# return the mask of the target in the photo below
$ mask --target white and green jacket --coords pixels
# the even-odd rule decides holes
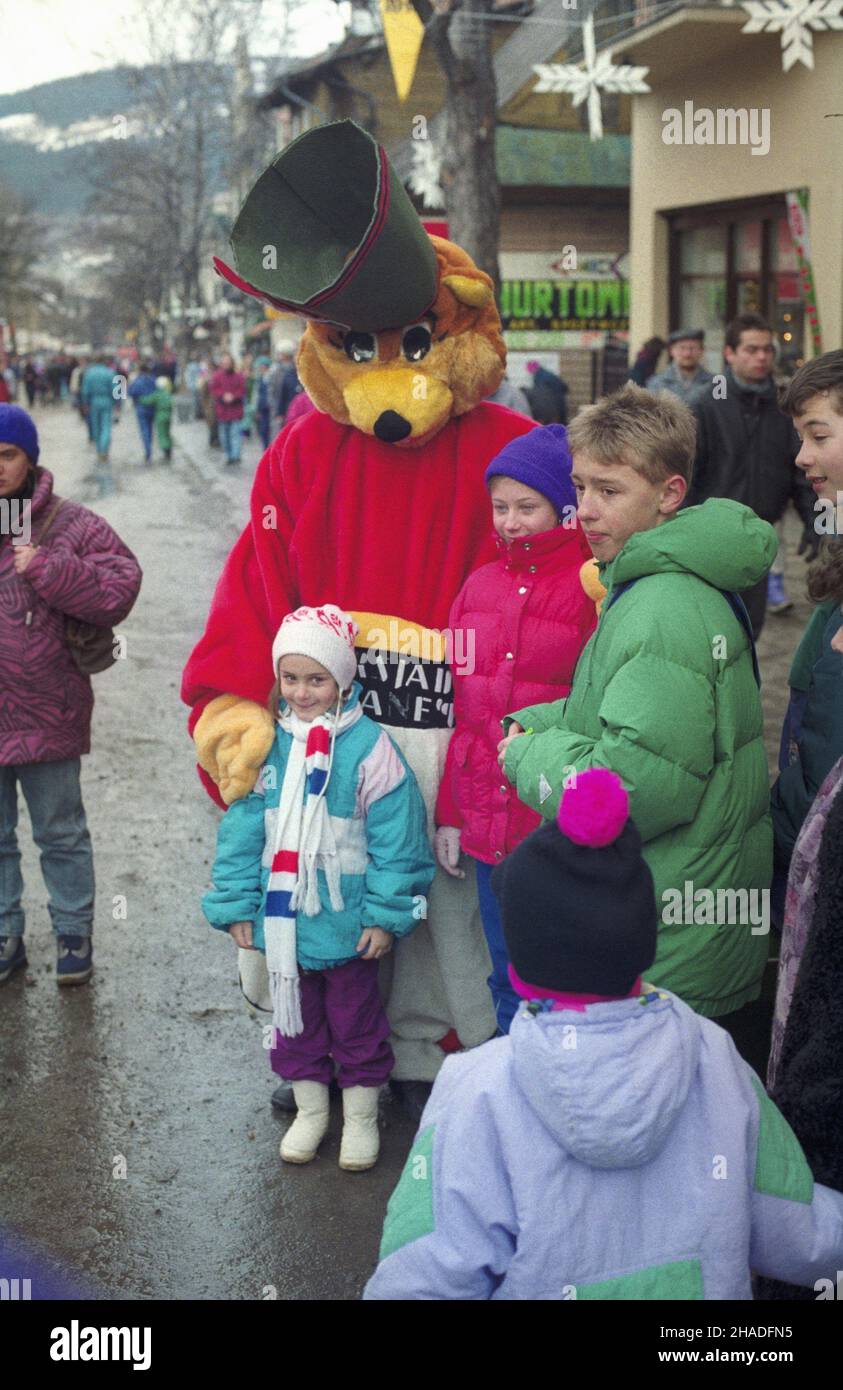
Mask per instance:
[[[545,1004],[522,1004],[509,1035],[447,1060],[440,1071],[401,1179],[389,1202],[378,1266],[363,1296],[386,1300],[751,1300],[753,1271],[811,1288],[826,1298],[843,1266],[843,1195],[815,1183],[796,1137],[724,1030],[699,1016],[673,995],[647,986],[640,997],[548,1012]]]

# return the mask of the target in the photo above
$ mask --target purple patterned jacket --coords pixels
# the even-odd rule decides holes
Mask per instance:
[[[93,695],[90,678],[79,673],[64,639],[65,615],[106,627],[121,622],[131,611],[141,584],[141,569],[134,556],[104,519],[81,505],[66,500],[54,520],[45,539],[22,576],[15,573],[10,535],[0,535],[0,766],[74,758],[89,751]],[[53,477],[47,469],[38,466],[32,504],[32,540],[35,545],[52,505]]]

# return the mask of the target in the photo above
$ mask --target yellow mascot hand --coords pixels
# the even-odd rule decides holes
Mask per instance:
[[[598,618],[601,612],[602,603],[607,591],[600,579],[597,561],[592,558],[584,563],[580,571],[580,581],[585,594],[594,601]]]
[[[218,785],[223,800],[227,805],[246,796],[253,789],[259,771],[273,742],[274,722],[268,710],[255,702],[232,695],[223,695],[212,700],[204,710],[194,729],[194,737],[199,765]]]

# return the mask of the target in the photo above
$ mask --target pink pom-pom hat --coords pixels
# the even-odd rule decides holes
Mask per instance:
[[[510,960],[522,982],[548,990],[618,998],[624,997],[655,958],[659,917],[652,875],[642,853],[642,838],[630,815],[629,797],[617,774],[600,767],[578,773],[563,794],[559,814],[532,832],[492,871],[491,886],[499,901],[505,940]]]
[[[575,775],[571,786],[565,791],[558,811],[557,822],[560,831],[576,844],[597,848],[607,846],[619,837],[629,817],[629,799],[621,780],[614,772],[603,768],[591,768]]]

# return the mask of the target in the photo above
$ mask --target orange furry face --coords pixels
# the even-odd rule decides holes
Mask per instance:
[[[456,246],[433,236],[440,268],[439,289],[432,308],[417,323],[375,334],[355,332],[312,320],[307,326],[298,355],[298,371],[303,384],[316,405],[339,422],[349,424],[384,441],[412,447],[424,443],[454,415],[463,414],[496,389],[503,375],[505,349],[490,279]]]

